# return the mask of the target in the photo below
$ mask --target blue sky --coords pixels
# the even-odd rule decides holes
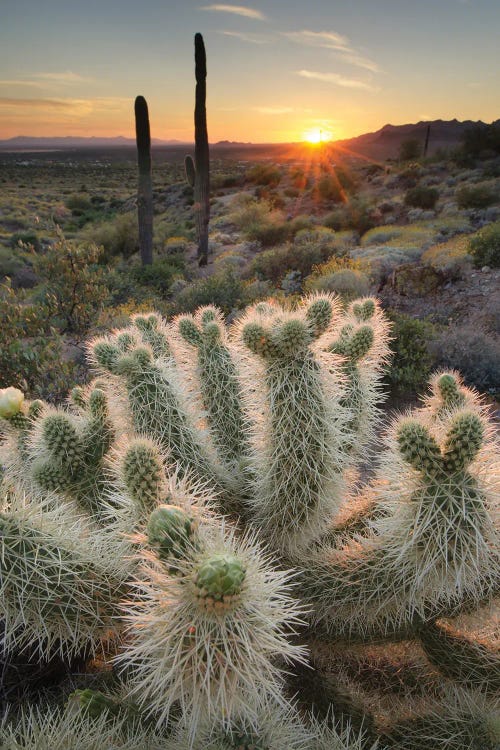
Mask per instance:
[[[328,0],[215,3],[201,1],[143,0],[1,0],[0,57],[0,137],[19,135],[133,135],[133,99],[140,93],[148,99],[153,137],[191,139],[194,90],[193,36],[198,30],[204,35],[208,61],[208,108],[210,140],[281,141],[301,139],[306,132],[319,127],[336,139],[374,130],[389,122],[396,124],[434,118],[483,119],[487,122],[500,117],[500,65],[498,55],[500,24],[500,2],[493,0]]]

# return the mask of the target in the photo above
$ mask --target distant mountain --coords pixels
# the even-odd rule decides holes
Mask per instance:
[[[336,141],[335,145],[348,149],[352,152],[382,160],[397,156],[402,142],[411,139],[420,140],[424,144],[428,127],[430,126],[429,148],[427,153],[432,154],[439,149],[449,149],[459,145],[466,129],[474,125],[484,125],[483,121],[459,121],[455,119],[448,121],[439,119],[432,121],[422,121],[413,124],[395,125],[387,124],[377,131],[361,135],[354,138]],[[494,124],[500,124],[500,120],[496,120]]]
[[[49,137],[17,136],[10,139],[4,140],[0,140],[0,149],[68,149],[119,147],[136,146],[135,139],[121,136],[113,137],[78,137],[74,136],[58,137]],[[173,140],[152,139],[152,146],[160,146],[191,145],[187,142],[173,139]]]

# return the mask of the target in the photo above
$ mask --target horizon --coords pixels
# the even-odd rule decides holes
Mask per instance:
[[[376,5],[370,0],[353,0],[349,7],[332,8],[329,0],[312,0],[307,4],[278,1],[218,4],[187,0],[180,6],[171,0],[145,0],[139,9],[132,0],[89,0],[85,7],[73,0],[46,0],[42,14],[36,0],[7,0],[0,37],[0,140],[7,140],[29,131],[29,137],[135,138],[133,103],[136,95],[143,94],[149,105],[152,139],[193,142],[194,74],[194,32],[202,32],[207,50],[207,106],[210,143],[229,141],[263,144],[303,142],[323,133],[325,141],[343,140],[378,130],[386,124],[400,125],[435,120],[468,120],[490,122],[499,118],[500,73],[497,62],[497,30],[500,26],[500,4],[492,0],[442,0],[436,8],[435,0],[382,0]],[[23,43],[23,57],[18,56],[20,39]]]

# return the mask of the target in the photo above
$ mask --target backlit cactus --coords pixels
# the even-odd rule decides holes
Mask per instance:
[[[79,686],[66,708],[40,715],[29,708],[0,728],[0,745],[9,749],[51,747],[99,748],[130,747],[229,750],[372,750],[378,737],[379,750],[429,750],[429,742],[456,750],[493,749],[499,733],[491,701],[499,682],[494,627],[465,628],[463,613],[492,612],[500,581],[498,546],[498,451],[493,421],[480,396],[451,372],[437,373],[420,407],[391,421],[380,442],[381,377],[388,357],[389,326],[376,299],[355,300],[345,311],[334,296],[318,293],[288,306],[273,300],[257,303],[228,327],[213,305],[165,322],[157,313],[135,315],[128,326],[90,342],[89,357],[98,377],[88,387],[74,389],[65,409],[27,401],[16,388],[0,395],[2,481],[0,499],[0,629],[5,657],[13,660],[24,648],[30,659],[48,663],[55,653],[67,662],[81,653],[110,661],[117,692]],[[401,652],[417,671],[400,692],[391,690],[403,672]],[[363,479],[364,463],[376,457],[373,476]],[[366,676],[366,696],[358,687]]]

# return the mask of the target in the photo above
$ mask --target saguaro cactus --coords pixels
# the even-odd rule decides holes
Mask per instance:
[[[207,265],[208,247],[208,228],[210,212],[209,203],[209,149],[206,114],[206,56],[203,38],[199,32],[195,36],[195,74],[196,80],[194,120],[195,128],[195,157],[187,156],[185,161],[186,177],[188,182],[194,189],[194,205],[197,233],[199,266]]]
[[[137,198],[139,233],[139,241],[142,265],[152,265],[153,253],[153,206],[152,183],[151,148],[150,128],[147,102],[143,96],[136,96],[135,103],[136,140],[138,156],[138,194]]]

